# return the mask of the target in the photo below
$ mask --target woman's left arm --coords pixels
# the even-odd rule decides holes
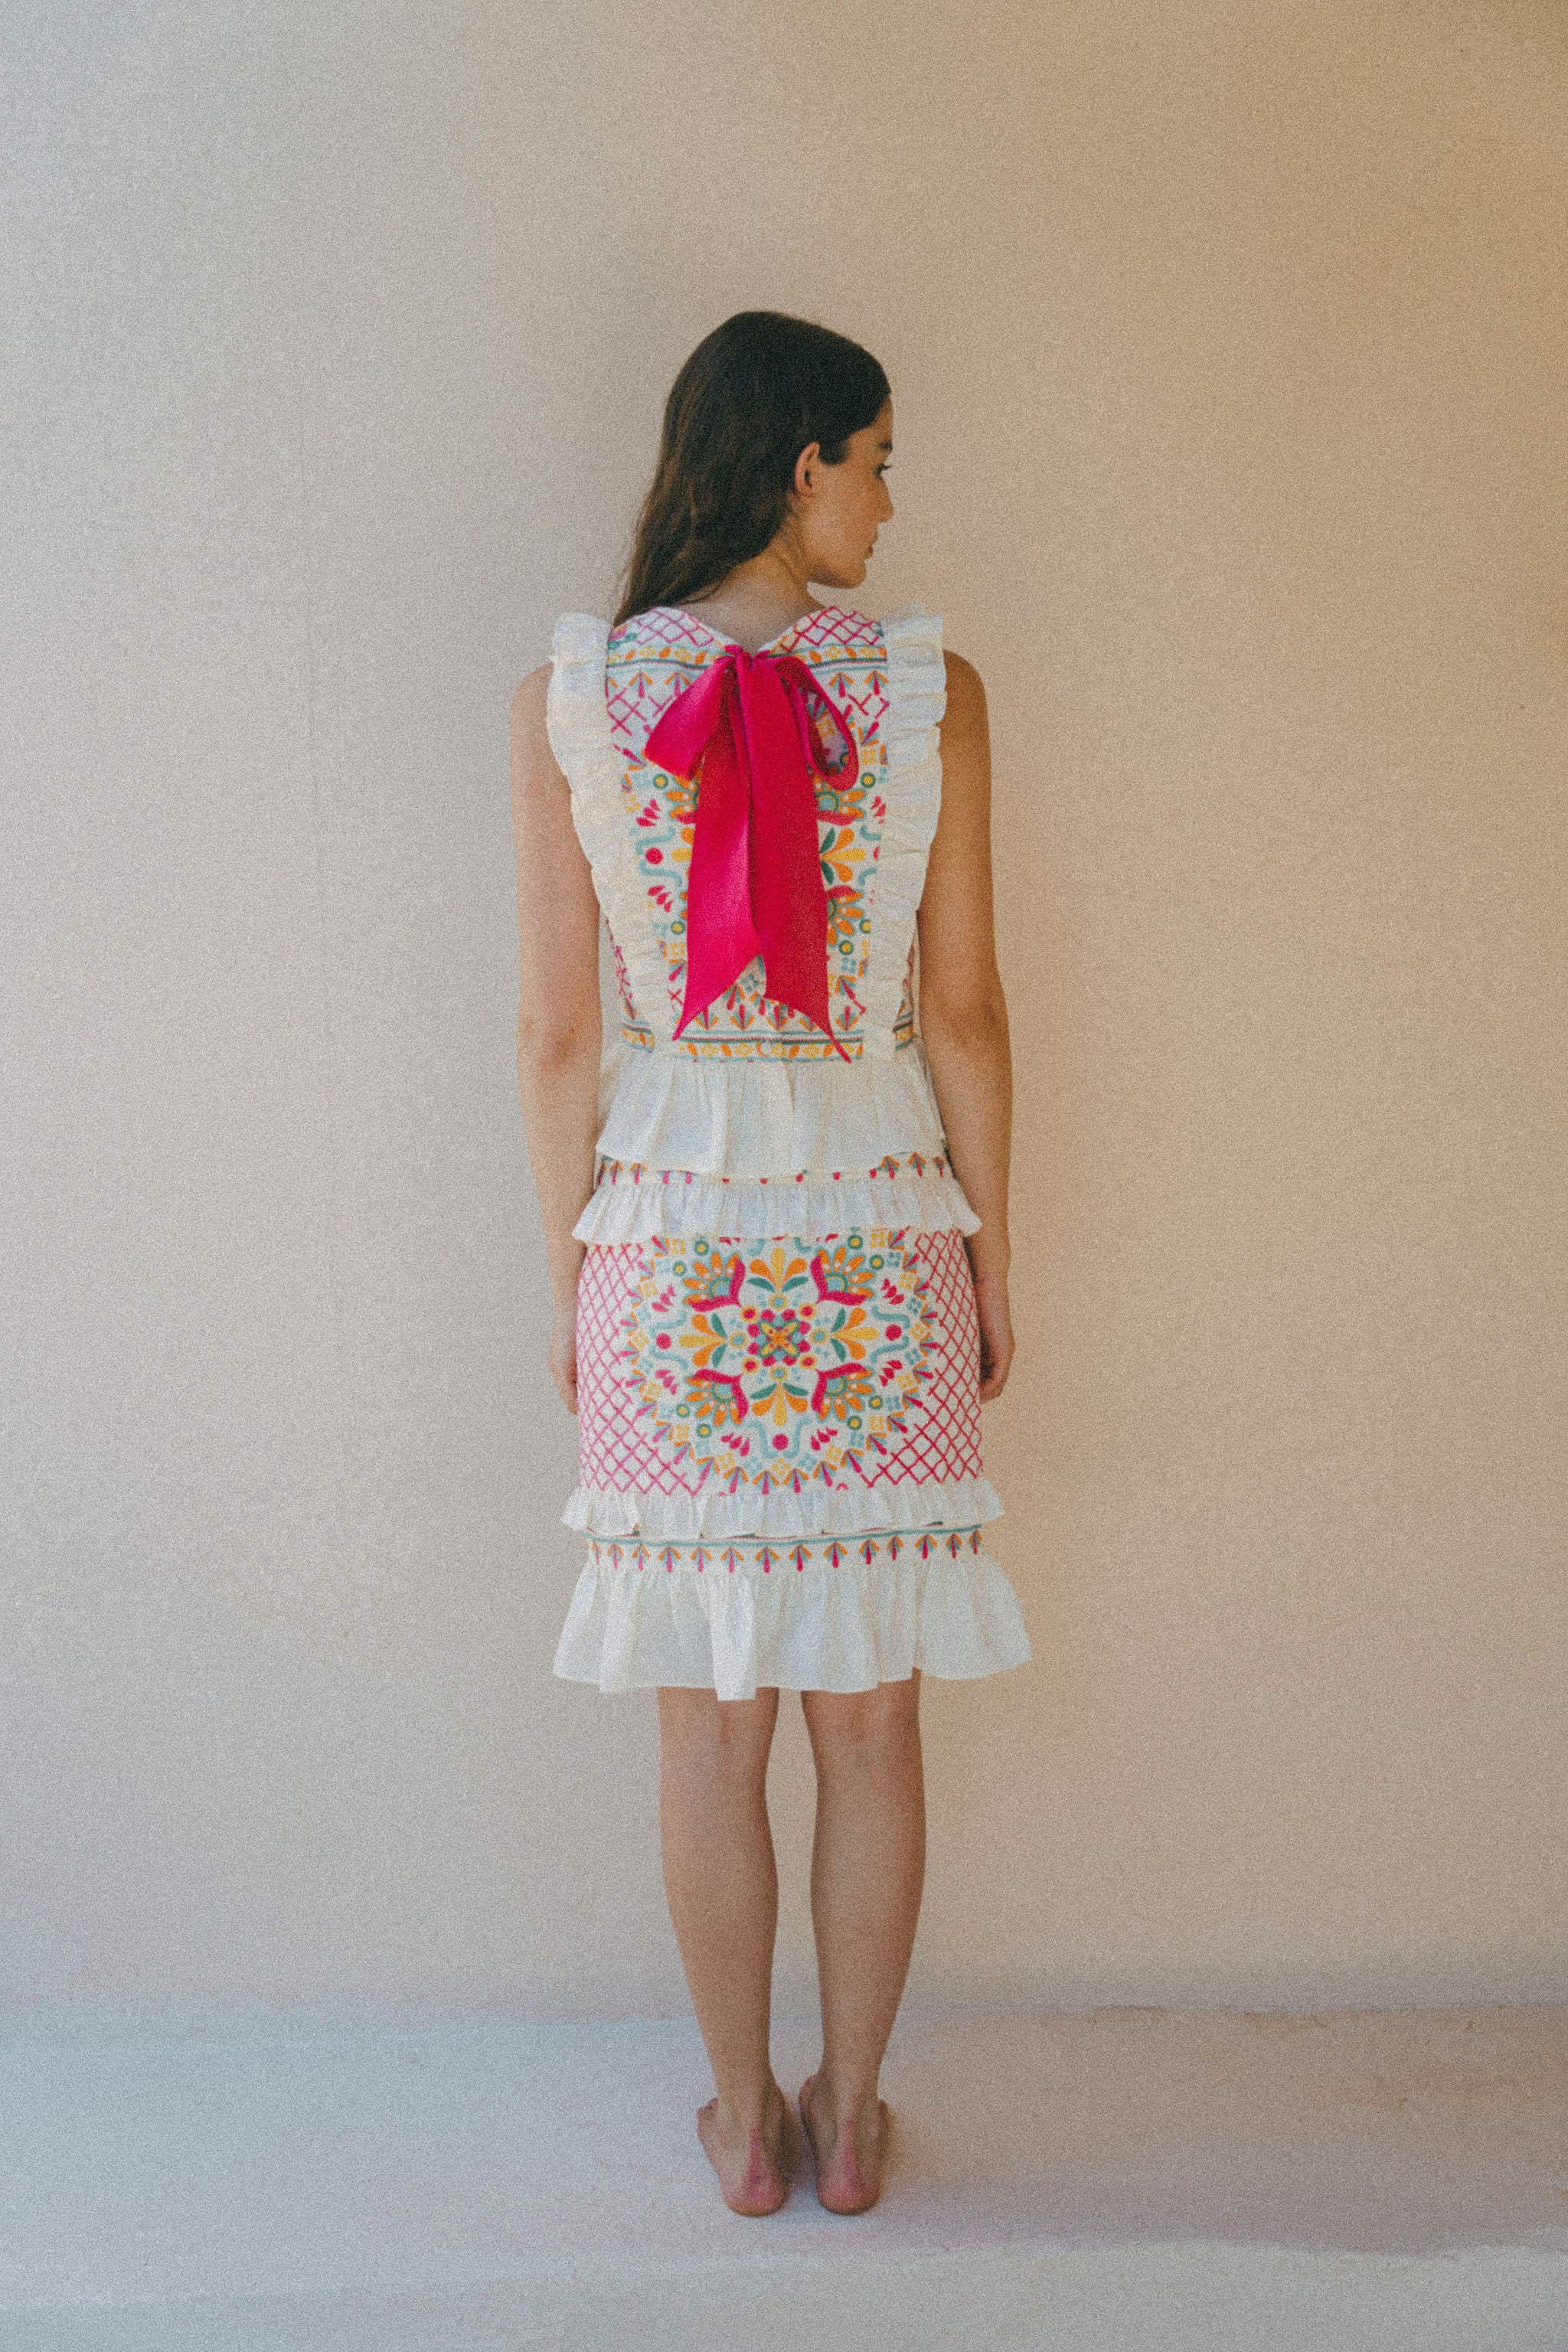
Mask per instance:
[[[595,1176],[602,1029],[598,971],[599,908],[588,864],[572,821],[570,789],[550,747],[545,719],[551,668],[546,666],[530,674],[516,691],[510,717],[510,780],[516,854],[521,978],[516,1047],[519,1089],[528,1150],[541,1206],[554,1306],[549,1370],[569,1410],[577,1410],[575,1327],[577,1281],[585,1251],[571,1232],[592,1192]]]
[[[954,1173],[982,1222],[967,1245],[975,1286],[982,1344],[981,1399],[990,1401],[1002,1393],[1015,1350],[1007,1286],[1010,1254],[1007,1213],[1012,1104],[1012,1079],[1007,1011],[994,950],[990,824],[990,764],[987,712],[983,681],[970,662],[951,652],[946,656],[947,700],[941,730],[942,799],[919,912],[921,1029]]]

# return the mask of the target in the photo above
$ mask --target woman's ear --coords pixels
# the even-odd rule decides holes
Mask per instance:
[[[820,444],[814,441],[804,448],[797,458],[794,474],[794,488],[798,495],[808,497],[815,486],[812,478],[812,470],[820,455]]]

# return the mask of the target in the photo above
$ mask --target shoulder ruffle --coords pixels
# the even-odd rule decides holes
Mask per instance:
[[[592,871],[596,894],[625,963],[637,1013],[648,1024],[658,1043],[668,1044],[674,1026],[666,965],[637,868],[630,831],[624,814],[620,764],[612,736],[605,690],[605,667],[609,624],[595,615],[573,613],[560,617],[552,641],[552,675],[547,695],[546,724],[552,750],[571,787],[574,824]]]
[[[578,1580],[555,1655],[554,1674],[611,1692],[661,1685],[712,1688],[721,1699],[751,1698],[760,1686],[847,1692],[870,1689],[883,1680],[906,1680],[916,1668],[940,1678],[972,1679],[1027,1663],[1033,1654],[1016,1593],[1000,1566],[982,1549],[932,1545],[924,1559],[912,1542],[895,1552],[879,1542],[835,1564],[710,1566],[704,1570],[612,1562],[596,1545]]]
[[[887,817],[871,887],[870,941],[865,971],[866,1054],[879,1060],[889,1060],[895,1052],[894,1033],[907,971],[917,908],[923,890],[927,859],[940,809],[941,771],[938,728],[946,706],[942,617],[912,605],[883,617],[880,624],[887,653],[888,694],[886,797]]]
[[[983,1476],[943,1481],[830,1485],[814,1478],[807,1491],[740,1489],[731,1492],[716,1485],[695,1493],[633,1494],[576,1486],[563,1516],[566,1527],[595,1536],[615,1537],[638,1534],[680,1540],[745,1536],[781,1539],[983,1524],[1003,1516],[1003,1504],[994,1486]]]

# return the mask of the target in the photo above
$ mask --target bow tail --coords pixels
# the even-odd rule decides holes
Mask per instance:
[[[724,691],[700,757],[697,814],[688,884],[686,919],[686,982],[677,1037],[731,987],[763,945],[753,916],[750,867],[751,784],[736,742],[731,693]]]
[[[798,683],[781,662],[748,677],[741,689],[742,715],[756,766],[772,778],[771,789],[753,793],[752,824],[753,901],[762,939],[767,993],[819,1027],[845,1060],[850,1058],[833,1030],[827,977],[827,903],[821,866],[814,770],[817,765]]]
[[[833,1029],[825,972],[819,976],[816,989],[797,989],[795,981],[779,973],[776,945],[772,957],[764,948],[764,965],[767,995],[784,1004],[788,1009],[810,1020],[828,1039],[837,1055],[848,1063],[852,1058]]]

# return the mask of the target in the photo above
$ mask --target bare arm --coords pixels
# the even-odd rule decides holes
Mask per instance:
[[[1001,1395],[1014,1351],[1007,1285],[1010,1253],[1007,1215],[1012,1091],[1007,1012],[994,951],[990,832],[990,765],[987,713],[983,682],[971,663],[952,653],[946,655],[947,704],[941,728],[942,803],[918,918],[920,943],[920,1022],[953,1169],[983,1225],[967,1242],[979,1309],[982,1343],[982,1400]]]
[[[545,721],[549,666],[531,672],[516,691],[510,719],[510,782],[516,852],[521,972],[517,1043],[518,1081],[527,1146],[542,1209],[554,1308],[550,1354],[551,1373],[570,1410],[576,1412],[575,1302],[584,1246],[571,1235],[594,1185],[602,1026],[598,979],[599,909],[587,861],[572,822],[569,787],[550,748]]]

